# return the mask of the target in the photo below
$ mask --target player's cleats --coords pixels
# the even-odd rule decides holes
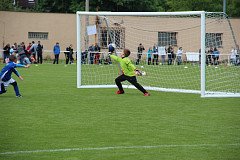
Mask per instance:
[[[124,91],[121,91],[119,90],[115,93],[118,94],[124,94]]]
[[[151,95],[147,92],[143,94],[145,95],[143,96],[149,96]]]
[[[18,98],[22,98],[22,95],[18,94],[20,95],[15,96]]]

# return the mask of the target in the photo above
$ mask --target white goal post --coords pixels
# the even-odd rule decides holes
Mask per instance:
[[[131,48],[133,62],[136,60],[136,64],[139,69],[147,70],[147,78],[139,76],[139,80],[147,90],[176,92],[189,93],[196,93],[201,95],[201,97],[240,97],[240,88],[239,75],[240,67],[231,65],[222,57],[225,53],[227,58],[228,56],[227,50],[232,47],[236,47],[236,43],[234,35],[232,35],[230,23],[225,14],[221,13],[213,13],[202,11],[172,12],[80,12],[76,12],[77,35],[77,88],[116,88],[114,81],[118,73],[118,67],[110,60],[106,60],[108,55],[108,50],[107,45],[110,43],[117,43],[116,52],[119,53],[125,48]],[[158,54],[162,65],[158,65],[158,56],[155,66],[154,63],[155,56],[148,53],[148,47],[141,53],[135,53],[136,44],[142,43],[150,45],[155,43],[159,46],[166,46],[166,56],[168,56],[167,45],[166,43],[173,44],[175,48],[175,57],[177,52],[176,50],[180,47],[186,48],[181,56],[181,63],[177,66],[178,57],[172,60],[171,65],[166,65],[162,55]],[[208,50],[215,45],[218,45],[220,52],[224,52],[219,59],[211,58],[213,62],[208,63]],[[200,62],[191,63],[183,58],[188,53],[193,51],[190,45],[195,47],[194,52],[199,52]],[[221,29],[215,32],[211,25],[216,25],[216,23],[224,23],[226,30]],[[92,44],[97,44],[101,47],[101,51],[90,50]],[[167,24],[168,19],[172,19],[177,23],[172,23],[174,27]],[[108,20],[115,30],[110,31],[108,24],[104,22]],[[191,38],[190,34],[196,34],[197,29],[199,33],[198,38]],[[225,37],[228,37],[229,44],[223,46]],[[124,83],[123,87],[128,88],[135,88],[127,83]],[[165,18],[161,25],[156,25],[157,21],[163,21],[161,17]],[[174,81],[173,85],[169,87],[169,84],[165,81]],[[113,39],[109,38],[109,34],[114,34]],[[145,25],[140,25],[139,21],[144,21]],[[108,62],[100,62],[100,57]],[[135,17],[130,20],[125,17]],[[178,37],[181,45],[177,44]],[[209,57],[214,57],[213,52]],[[139,59],[140,54],[140,63],[135,59]],[[214,20],[210,21],[206,17]],[[118,28],[122,27],[124,31]],[[210,39],[207,43],[206,39]],[[165,58],[169,62],[169,58]],[[182,73],[182,77],[178,73]],[[194,77],[198,77],[193,81]],[[149,57],[150,54],[150,61],[148,61]]]

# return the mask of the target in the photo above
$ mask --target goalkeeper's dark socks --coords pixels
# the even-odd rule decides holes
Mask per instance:
[[[124,91],[119,90],[115,93],[118,94],[124,94]]]

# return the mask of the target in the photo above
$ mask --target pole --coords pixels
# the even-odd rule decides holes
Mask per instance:
[[[206,84],[206,70],[205,66],[206,68],[205,63],[206,59],[205,50],[205,33],[206,35],[205,31],[206,33],[205,18],[205,12],[201,13],[201,54],[200,52],[201,56],[201,61],[200,59],[201,63],[201,97],[204,97],[205,96]]]
[[[223,0],[223,12],[226,13],[226,0]]]
[[[81,48],[81,18],[80,14],[76,14],[77,18],[76,16],[77,24],[77,88],[80,88],[81,84],[81,55],[82,57]]]
[[[88,50],[88,44],[89,46],[88,42],[89,44],[89,38],[87,32],[87,26],[89,26],[89,15],[86,15],[86,20],[85,35],[85,50]],[[89,0],[86,0],[85,9],[86,12],[89,12]]]

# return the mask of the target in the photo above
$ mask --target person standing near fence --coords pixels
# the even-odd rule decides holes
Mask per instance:
[[[37,43],[36,45],[34,41],[32,41],[32,43],[31,48],[27,51],[30,52],[31,52],[33,59],[34,57],[34,61],[36,64],[37,58],[36,60],[37,48]]]
[[[10,44],[8,44],[2,49],[4,50],[3,53],[3,63],[6,63],[6,59],[9,58],[10,54]]]
[[[156,65],[158,65],[158,57],[159,59],[158,51],[158,47],[155,43],[153,46],[153,54],[152,52],[153,56],[152,62],[153,66],[155,62]]]
[[[180,65],[181,65],[182,61],[182,56],[183,52],[182,47],[179,47],[178,51],[177,52],[177,64]]]
[[[219,58],[219,55],[220,53],[216,47],[215,46],[213,53],[213,63],[214,65],[218,65],[219,64],[219,60],[218,62]]]
[[[142,44],[141,42],[138,47],[138,50],[136,63],[137,66],[140,62],[142,54],[145,49],[143,45]]]
[[[73,48],[71,43],[69,46],[69,47],[66,48],[65,56],[66,58],[66,64],[69,64],[67,63],[72,64],[73,62]]]
[[[172,65],[173,57],[174,53],[172,52],[174,52],[172,47],[169,43],[169,46],[167,50],[168,60],[168,65]]]
[[[53,51],[55,57],[54,60],[53,64],[56,64],[54,63],[58,64],[59,60],[60,50],[60,46],[58,41],[54,46]]]
[[[36,48],[37,52],[37,63],[43,64],[42,63],[42,59],[43,59],[42,55],[43,51],[43,44],[42,46],[40,41],[38,41],[37,50]]]

